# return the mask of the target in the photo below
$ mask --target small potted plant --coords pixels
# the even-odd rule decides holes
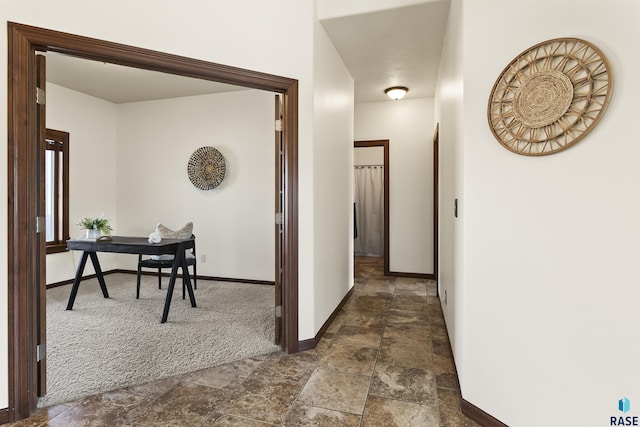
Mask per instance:
[[[111,235],[112,229],[109,224],[109,220],[105,218],[90,218],[86,217],[78,224],[81,228],[86,229],[86,238],[91,239],[96,239],[100,237],[101,233],[107,235]]]

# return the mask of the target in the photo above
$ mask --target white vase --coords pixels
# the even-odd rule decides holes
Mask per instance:
[[[100,237],[100,231],[95,229],[87,229],[86,232],[86,238],[89,239],[96,239]]]

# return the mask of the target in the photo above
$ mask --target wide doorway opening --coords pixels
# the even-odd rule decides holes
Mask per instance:
[[[9,404],[13,412],[9,419],[19,419],[27,416],[36,408],[38,391],[46,382],[46,360],[43,356],[46,342],[46,325],[42,326],[44,297],[44,253],[37,228],[39,222],[31,219],[40,217],[38,200],[41,192],[37,173],[39,128],[44,125],[36,99],[38,72],[37,52],[57,52],[83,59],[89,59],[136,68],[219,82],[282,94],[282,156],[281,177],[285,189],[282,202],[282,277],[281,308],[275,310],[281,315],[282,329],[281,347],[289,353],[298,351],[297,298],[298,265],[297,171],[297,81],[290,79],[144,49],[24,25],[9,23],[9,158],[13,160],[9,167],[9,313]]]

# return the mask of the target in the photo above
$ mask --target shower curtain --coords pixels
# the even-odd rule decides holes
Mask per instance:
[[[383,207],[384,195],[384,167],[377,166],[354,166],[354,181],[355,215],[354,222],[356,229],[356,236],[354,242],[354,252],[356,256],[375,256],[382,257],[384,253],[384,211]]]

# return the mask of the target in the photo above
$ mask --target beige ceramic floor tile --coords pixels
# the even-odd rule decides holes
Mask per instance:
[[[413,345],[417,341],[407,341],[399,339],[385,338],[382,341],[378,357],[378,364],[396,366],[407,368],[419,368],[428,371],[433,371],[434,367],[433,356],[430,345],[425,343],[418,345]]]
[[[412,296],[427,297],[427,283],[397,283],[395,289],[395,296]]]
[[[342,324],[339,326],[353,326],[373,328],[383,328],[386,323],[386,313],[347,311],[342,317]],[[339,328],[335,331],[338,332]]]
[[[312,376],[304,388],[298,400],[301,403],[333,410],[361,415],[363,411],[368,389],[370,382],[370,377],[366,376],[350,374],[326,369],[318,369]]]
[[[279,425],[277,424],[272,424],[246,418],[227,415],[214,414],[199,427],[265,427]]]
[[[268,396],[253,394],[246,394],[222,405],[217,408],[220,412],[233,418],[247,418],[263,422],[269,424],[279,425],[284,418],[292,402],[288,402],[278,399],[274,396]]]
[[[245,379],[262,363],[263,359],[251,358],[206,369],[197,371],[191,374],[186,375],[184,381],[191,382],[211,387],[222,388],[232,385],[237,384],[239,380]]]
[[[386,365],[378,363],[375,368],[370,390],[369,394],[375,396],[429,405],[435,405],[437,401],[437,393],[434,375],[432,371],[418,368],[404,367],[397,365]]]
[[[306,427],[310,426],[323,427],[360,427],[361,416],[353,414],[342,412],[306,405],[296,404],[291,409],[285,418],[283,425],[289,427]]]
[[[462,414],[460,408],[460,396],[459,391],[447,389],[438,389],[438,405],[442,427],[479,427],[479,425]]]
[[[198,425],[205,421],[215,410],[216,406],[228,398],[229,394],[227,390],[204,386],[185,382],[178,385],[156,400],[136,407],[127,413],[126,420],[133,424],[138,423],[147,426],[173,426]],[[116,424],[102,424],[106,425],[118,425]]]
[[[390,308],[393,299],[391,295],[382,296],[380,295],[370,295],[370,294],[354,292],[349,300],[344,306],[345,310],[356,311],[361,311],[378,313],[382,313],[386,311]]]
[[[439,412],[437,407],[381,398],[372,396],[367,401],[361,427],[437,427],[440,425]]]
[[[377,349],[379,348],[384,330],[383,328],[370,328],[344,325],[340,328],[333,340],[333,344],[347,345],[355,347],[363,347]]]
[[[348,346],[337,344],[332,344],[323,355],[322,360],[322,365],[326,368],[351,373],[370,376],[372,374],[378,353],[377,349]]]
[[[426,347],[431,348],[431,329],[427,323],[427,325],[407,323],[403,324],[392,324],[390,323],[386,325],[383,338],[389,338],[406,344],[404,345],[411,345],[421,349]]]

